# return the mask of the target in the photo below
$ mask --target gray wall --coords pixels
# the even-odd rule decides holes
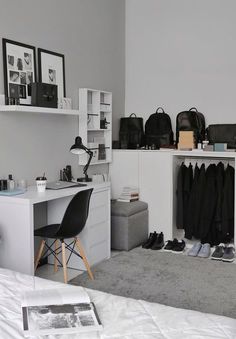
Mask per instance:
[[[207,124],[212,123],[236,123],[235,108],[236,78],[236,22],[235,18],[236,8],[236,0],[177,0],[127,0],[126,11],[126,102],[125,115],[136,112],[146,118],[154,111],[157,106],[163,106],[171,116],[174,124],[177,112],[196,106],[205,115]]]
[[[88,87],[113,91],[113,128],[114,132],[113,139],[117,138],[119,117],[124,114],[125,68],[125,0],[39,0],[0,0],[0,38],[4,37],[24,43],[65,54],[66,82],[67,96],[72,98],[76,109],[79,87]],[[16,178],[26,178],[31,182],[38,175],[46,171],[49,180],[58,178],[58,170],[67,164],[71,164],[75,175],[81,174],[82,167],[77,165],[77,157],[67,152],[78,132],[78,123],[76,118],[72,116],[57,116],[15,113],[0,113],[0,178],[11,172]],[[2,58],[0,56],[0,93],[4,93]],[[92,166],[90,172],[97,172],[106,170],[106,166],[98,167]]]

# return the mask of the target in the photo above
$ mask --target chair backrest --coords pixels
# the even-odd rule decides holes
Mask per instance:
[[[73,197],[68,206],[63,217],[60,227],[57,232],[57,237],[62,239],[67,238],[72,238],[79,234],[83,229],[86,223],[88,215],[90,199],[93,189],[87,189],[79,192]]]

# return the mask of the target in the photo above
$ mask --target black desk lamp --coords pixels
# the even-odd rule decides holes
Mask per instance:
[[[77,181],[84,182],[88,182],[92,181],[92,179],[88,177],[87,172],[89,166],[92,158],[93,156],[93,152],[85,146],[83,145],[82,140],[80,136],[77,136],[75,139],[75,144],[71,146],[70,151],[71,152],[78,155],[82,154],[86,152],[89,156],[89,159],[86,165],[84,166],[83,171],[85,177],[81,178],[78,178]]]

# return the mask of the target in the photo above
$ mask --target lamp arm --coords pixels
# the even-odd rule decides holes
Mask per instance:
[[[87,148],[85,146],[85,150],[88,155],[89,155],[89,159],[86,165],[84,166],[83,171],[84,175],[87,177],[87,171],[93,156],[93,152]]]

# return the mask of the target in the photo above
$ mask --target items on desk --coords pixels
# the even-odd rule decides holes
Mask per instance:
[[[9,174],[8,176],[7,189],[10,190],[14,190],[15,186],[15,180],[14,182],[12,174]]]
[[[61,170],[60,171],[60,181],[66,181],[71,182],[72,180],[72,175],[71,166],[69,165],[67,165],[66,168],[65,168]]]
[[[47,179],[45,176],[45,172],[44,175],[41,177],[37,177],[36,179],[37,191],[40,192],[45,192],[46,189]]]
[[[6,189],[8,190],[4,190],[0,191],[0,196],[12,196],[19,195],[25,193],[26,189],[19,188],[15,188],[11,190]]]
[[[7,180],[5,179],[0,179],[0,191],[7,190]]]
[[[83,171],[85,177],[81,178],[78,178],[77,181],[85,182],[89,182],[93,180],[92,179],[88,177],[87,171],[93,156],[93,152],[90,149],[83,145],[82,140],[80,136],[77,136],[75,139],[75,144],[72,145],[70,149],[70,151],[71,153],[79,155],[85,153],[85,151],[88,155],[88,160],[86,165],[84,166]]]
[[[26,190],[27,188],[27,181],[24,179],[21,179],[17,180],[17,188],[20,189]]]

